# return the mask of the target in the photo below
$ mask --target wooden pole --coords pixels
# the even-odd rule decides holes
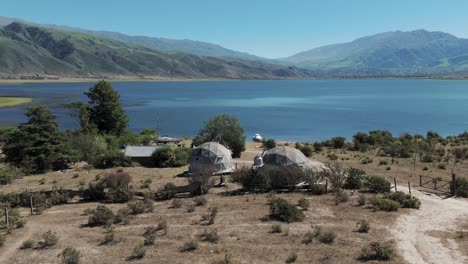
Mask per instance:
[[[452,170],[452,181],[451,186],[452,188],[451,192],[452,190],[452,195],[455,195],[456,193],[456,176],[453,172]]]
[[[408,185],[410,197],[412,196],[411,188],[411,184],[409,180],[408,183]]]
[[[33,199],[31,194],[30,196],[30,212],[31,216],[32,216],[34,212],[33,211]]]
[[[420,175],[420,187],[422,187],[422,175]]]
[[[394,177],[394,184],[395,192],[399,191],[397,190],[396,177]]]
[[[5,220],[7,228],[9,228],[9,214],[8,207],[6,207],[4,208],[5,214]]]
[[[326,179],[325,186],[325,193],[328,193],[328,179]]]

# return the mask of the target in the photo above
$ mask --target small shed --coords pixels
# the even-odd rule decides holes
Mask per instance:
[[[232,172],[232,159],[231,152],[224,146],[218,143],[214,142],[206,142],[193,149],[191,155],[190,160],[189,173],[192,174],[210,173],[218,175],[225,174]]]
[[[148,167],[152,167],[154,166],[154,162],[152,158],[152,154],[158,149],[161,147],[157,146],[126,146],[123,150],[124,155],[128,157],[133,161],[138,163],[142,166]]]

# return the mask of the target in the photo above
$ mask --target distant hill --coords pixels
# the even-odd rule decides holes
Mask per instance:
[[[326,46],[299,53],[279,60],[285,63],[320,71],[329,74],[334,73],[340,75],[360,74],[367,75],[390,74],[402,75],[423,74],[452,74],[468,72],[468,41],[443,32],[431,32],[424,30],[418,30],[407,32],[398,31],[383,33],[357,39],[351,42]]]
[[[308,71],[296,68],[228,57],[217,57],[199,56],[182,52],[164,52],[145,47],[102,38],[83,33],[64,31],[38,27],[15,22],[0,29],[0,78],[14,78],[32,75],[49,76],[92,77],[102,77],[123,76],[143,78],[147,77],[188,78],[219,78],[252,79],[304,78],[311,76]]]
[[[104,31],[94,31],[75,27],[47,24],[40,24],[20,19],[0,16],[0,25],[7,25],[15,22],[60,30],[64,31],[85,33],[96,36],[119,41],[124,43],[140,45],[146,47],[163,51],[180,51],[197,55],[202,56],[231,57],[250,60],[254,60],[266,62],[273,62],[273,61],[243,52],[240,52],[225,48],[219,45],[210,43],[186,39],[182,40],[142,36],[131,36],[116,32]]]

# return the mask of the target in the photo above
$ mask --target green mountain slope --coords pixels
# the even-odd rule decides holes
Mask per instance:
[[[180,51],[196,55],[203,56],[231,57],[249,60],[256,60],[266,62],[271,62],[273,61],[243,52],[240,52],[225,48],[219,45],[210,43],[186,39],[180,40],[175,39],[161,38],[142,36],[131,36],[117,32],[105,31],[95,31],[74,27],[46,24],[39,24],[15,18],[5,17],[0,17],[0,25],[7,25],[15,22],[64,31],[83,33],[103,38],[119,41],[124,43],[144,46],[153,49],[164,51]]]
[[[205,57],[179,52],[165,52],[112,40],[97,37],[82,33],[61,31],[31,26],[15,22],[0,29],[0,77],[13,77],[27,75],[51,75],[81,77],[108,77],[113,76],[187,78],[231,78],[242,79],[303,78],[309,76],[309,72],[296,68],[226,57]]]
[[[302,67],[327,71],[355,72],[362,71],[396,73],[444,73],[466,71],[468,64],[468,41],[443,32],[431,32],[424,30],[417,30],[408,32],[399,31],[383,33],[357,39],[352,42],[321,47],[297,54],[280,60],[287,63]]]

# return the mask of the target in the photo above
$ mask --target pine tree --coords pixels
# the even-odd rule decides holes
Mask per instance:
[[[73,159],[71,153],[66,137],[59,129],[54,116],[46,106],[30,107],[25,115],[29,118],[28,122],[22,124],[15,130],[8,135],[3,151],[6,157],[5,161],[22,169],[27,173],[38,173],[50,170],[57,170],[67,168],[68,163]]]
[[[89,92],[85,92],[85,95],[89,97],[89,100],[87,108],[88,112],[82,114],[89,114],[90,122],[95,125],[99,132],[106,134],[122,135],[126,130],[128,125],[128,119],[123,108],[119,100],[120,96],[107,81],[102,80],[90,88]]]

